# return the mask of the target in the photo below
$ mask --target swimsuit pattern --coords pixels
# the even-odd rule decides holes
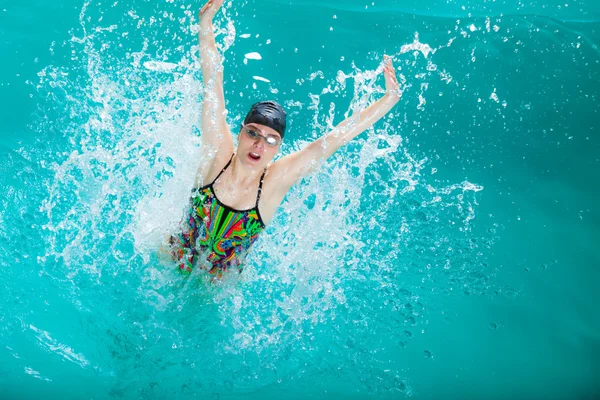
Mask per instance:
[[[240,273],[242,269],[241,264],[250,247],[256,240],[259,234],[265,227],[261,219],[258,209],[258,202],[262,188],[263,173],[260,183],[257,198],[256,206],[247,210],[237,210],[222,203],[215,195],[213,183],[193,190],[188,213],[181,233],[170,238],[171,250],[172,257],[178,262],[180,271],[190,274],[198,262],[200,254],[206,254],[206,260],[211,264],[206,268],[210,274],[221,276],[223,272],[232,267],[237,267]],[[215,182],[231,163],[231,159],[215,179]]]

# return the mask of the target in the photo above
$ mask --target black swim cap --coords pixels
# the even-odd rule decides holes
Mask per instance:
[[[250,110],[244,120],[243,124],[254,123],[267,126],[273,129],[279,133],[282,139],[283,139],[286,126],[286,114],[281,105],[274,101],[264,101],[253,104]]]

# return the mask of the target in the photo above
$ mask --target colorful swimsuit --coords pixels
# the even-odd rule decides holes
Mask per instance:
[[[235,265],[240,273],[242,269],[242,262],[248,250],[265,226],[262,221],[258,208],[266,168],[261,177],[257,195],[256,204],[253,208],[245,210],[237,210],[222,203],[216,196],[214,189],[214,184],[230,164],[234,155],[213,181],[209,184],[200,188],[193,188],[190,203],[190,209],[183,224],[183,232],[170,238],[173,259],[179,262],[179,269],[184,272],[190,273],[197,264],[200,255],[205,254],[209,264],[206,268],[210,274],[221,276],[224,271]]]

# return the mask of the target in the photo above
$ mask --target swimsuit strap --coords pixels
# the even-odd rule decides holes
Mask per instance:
[[[219,173],[212,182],[211,185],[215,183],[216,181],[228,167],[231,163],[235,154],[236,153],[232,154],[231,158],[227,164],[225,166]]]
[[[260,196],[262,191],[262,187],[265,174],[267,169],[265,168],[261,177],[257,194],[256,207],[257,209],[259,204]]]

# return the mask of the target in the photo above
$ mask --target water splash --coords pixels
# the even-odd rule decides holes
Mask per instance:
[[[435,53],[436,49],[432,49],[428,44],[420,42],[418,33],[416,32],[414,42],[410,44],[406,44],[401,47],[400,54],[403,54],[412,51],[420,53],[426,58],[431,54]]]
[[[40,274],[50,278],[61,291],[63,297],[82,313],[90,336],[99,338],[100,354],[86,363],[105,365],[117,381],[111,393],[119,395],[150,385],[182,368],[192,372],[162,386],[165,394],[188,387],[203,391],[252,391],[280,380],[327,372],[358,379],[369,393],[393,391],[411,394],[410,385],[395,368],[378,369],[377,351],[411,340],[406,333],[425,325],[429,301],[434,294],[455,290],[471,293],[486,293],[490,284],[474,254],[486,248],[471,231],[481,186],[466,181],[459,183],[439,182],[426,169],[435,163],[404,148],[403,125],[396,110],[372,131],[349,144],[289,194],[285,203],[252,252],[242,279],[207,286],[199,275],[186,280],[158,261],[154,252],[166,234],[177,229],[195,173],[204,156],[199,151],[198,94],[202,92],[195,55],[184,46],[150,55],[154,42],[146,38],[138,43],[125,33],[134,26],[144,31],[149,20],[127,12],[132,25],[99,27],[90,22],[93,11],[87,2],[80,15],[81,31],[67,45],[80,63],[70,68],[47,67],[40,73],[39,92],[60,106],[62,150],[44,160],[49,175],[40,208],[45,220],[42,236],[46,251],[39,257]],[[310,90],[308,107],[301,100],[288,100],[285,104],[311,114],[313,137],[332,128],[340,117],[349,117],[382,95],[381,67],[361,69],[353,63],[352,70],[329,77],[319,70],[299,79]],[[424,107],[428,79],[453,80],[430,60],[436,52],[416,38],[395,56],[403,68],[419,69],[416,79],[400,73],[402,91],[420,87],[420,107]],[[231,20],[225,18],[216,29],[225,39],[222,52],[232,46],[236,31]],[[132,48],[124,55],[103,44],[123,41]],[[186,14],[182,37],[194,33],[193,16]],[[416,51],[429,60],[425,66],[403,54]],[[216,383],[210,376],[215,373],[232,378]],[[287,151],[296,150],[306,143],[309,139],[296,141]],[[249,369],[256,371],[254,377],[240,372]],[[302,367],[310,361],[312,373]],[[138,375],[149,377],[140,383]]]

